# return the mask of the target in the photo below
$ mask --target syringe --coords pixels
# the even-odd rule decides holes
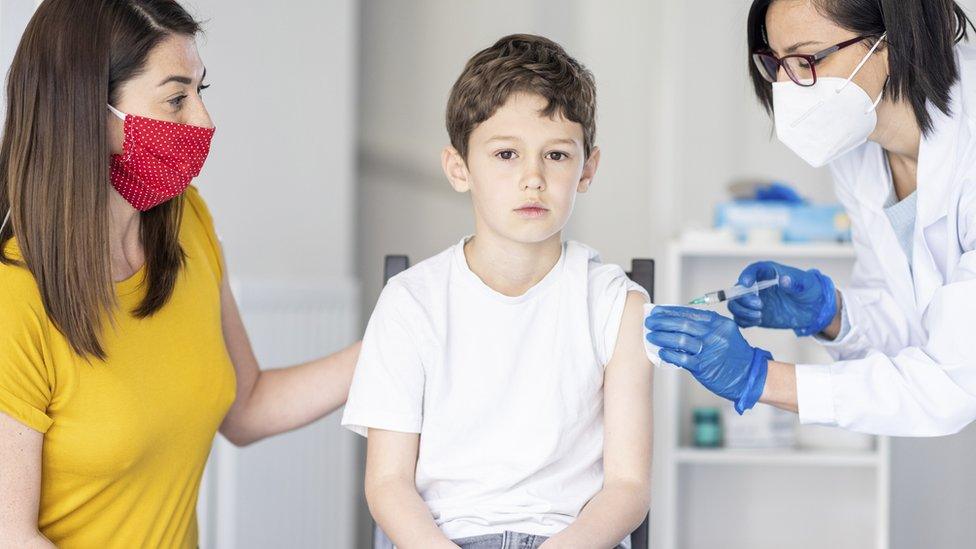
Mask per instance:
[[[772,279],[759,281],[748,287],[739,285],[735,285],[731,287],[710,292],[691,300],[688,305],[712,305],[740,297],[749,294],[755,294],[762,290],[779,284],[779,277]]]

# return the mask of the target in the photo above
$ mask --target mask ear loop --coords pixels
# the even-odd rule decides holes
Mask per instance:
[[[869,113],[877,108],[881,101],[884,96],[884,92],[887,85],[890,79],[890,74],[886,79],[882,87],[882,89],[877,99],[873,102],[872,107],[865,111],[865,114]]]
[[[843,89],[847,87],[855,76],[869,59],[874,52],[879,46],[881,42],[885,40],[887,34],[885,31],[871,48],[868,53],[864,56],[860,62],[855,68],[851,74],[846,80],[844,84],[835,90],[835,93],[840,93]]]
[[[0,235],[2,235],[5,228],[9,221],[11,216],[12,208],[8,208],[8,211],[5,216],[3,220],[2,224],[0,224]]]
[[[126,115],[117,109],[112,106],[107,104],[107,105],[109,109],[115,116],[124,121],[126,117]]]

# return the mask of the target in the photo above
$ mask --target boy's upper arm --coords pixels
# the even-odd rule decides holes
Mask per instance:
[[[366,468],[366,483],[384,479],[399,479],[408,480],[412,484],[414,480],[419,448],[419,434],[369,428],[368,433]]]
[[[635,291],[629,291],[627,297],[613,354],[605,370],[604,389],[604,472],[606,481],[619,480],[648,483],[650,479],[653,425],[652,420],[653,366],[645,354],[643,342],[643,305],[648,301],[644,295]]]
[[[406,289],[392,281],[382,293],[367,327],[341,425],[367,437],[368,430],[379,429],[419,434],[422,423],[423,394],[426,376],[421,355],[422,338],[417,336],[423,311]]]

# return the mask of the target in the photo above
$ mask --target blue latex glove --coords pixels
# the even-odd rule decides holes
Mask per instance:
[[[713,312],[678,306],[657,306],[645,320],[645,325],[650,331],[646,337],[649,342],[660,347],[659,356],[664,360],[688,370],[700,383],[712,392],[734,402],[736,411],[740,414],[753,407],[762,394],[767,376],[768,363],[772,356],[768,351],[753,347],[747,343],[733,320]]]
[[[791,328],[799,337],[820,333],[833,321],[837,307],[835,289],[832,280],[815,269],[807,271],[769,261],[752,263],[741,272],[737,285],[750,286],[759,280],[779,279],[779,285],[762,290],[758,294],[746,295],[728,302],[728,308],[739,327]]]

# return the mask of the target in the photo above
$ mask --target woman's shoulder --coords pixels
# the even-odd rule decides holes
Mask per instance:
[[[186,212],[190,214],[188,219],[201,223],[205,229],[212,229],[213,225],[213,218],[205,201],[196,187],[191,185],[184,191],[184,207]]]
[[[43,313],[44,309],[39,289],[33,274],[29,271],[24,263],[18,244],[15,238],[8,241],[3,247],[5,262],[0,262],[0,304],[0,327],[4,320],[23,318],[22,315],[37,315]]]
[[[223,266],[219,240],[212,216],[206,203],[195,186],[189,186],[183,195],[184,209],[183,220],[181,226],[181,240],[185,248],[202,247],[205,256],[211,268],[221,280],[223,276]]]

